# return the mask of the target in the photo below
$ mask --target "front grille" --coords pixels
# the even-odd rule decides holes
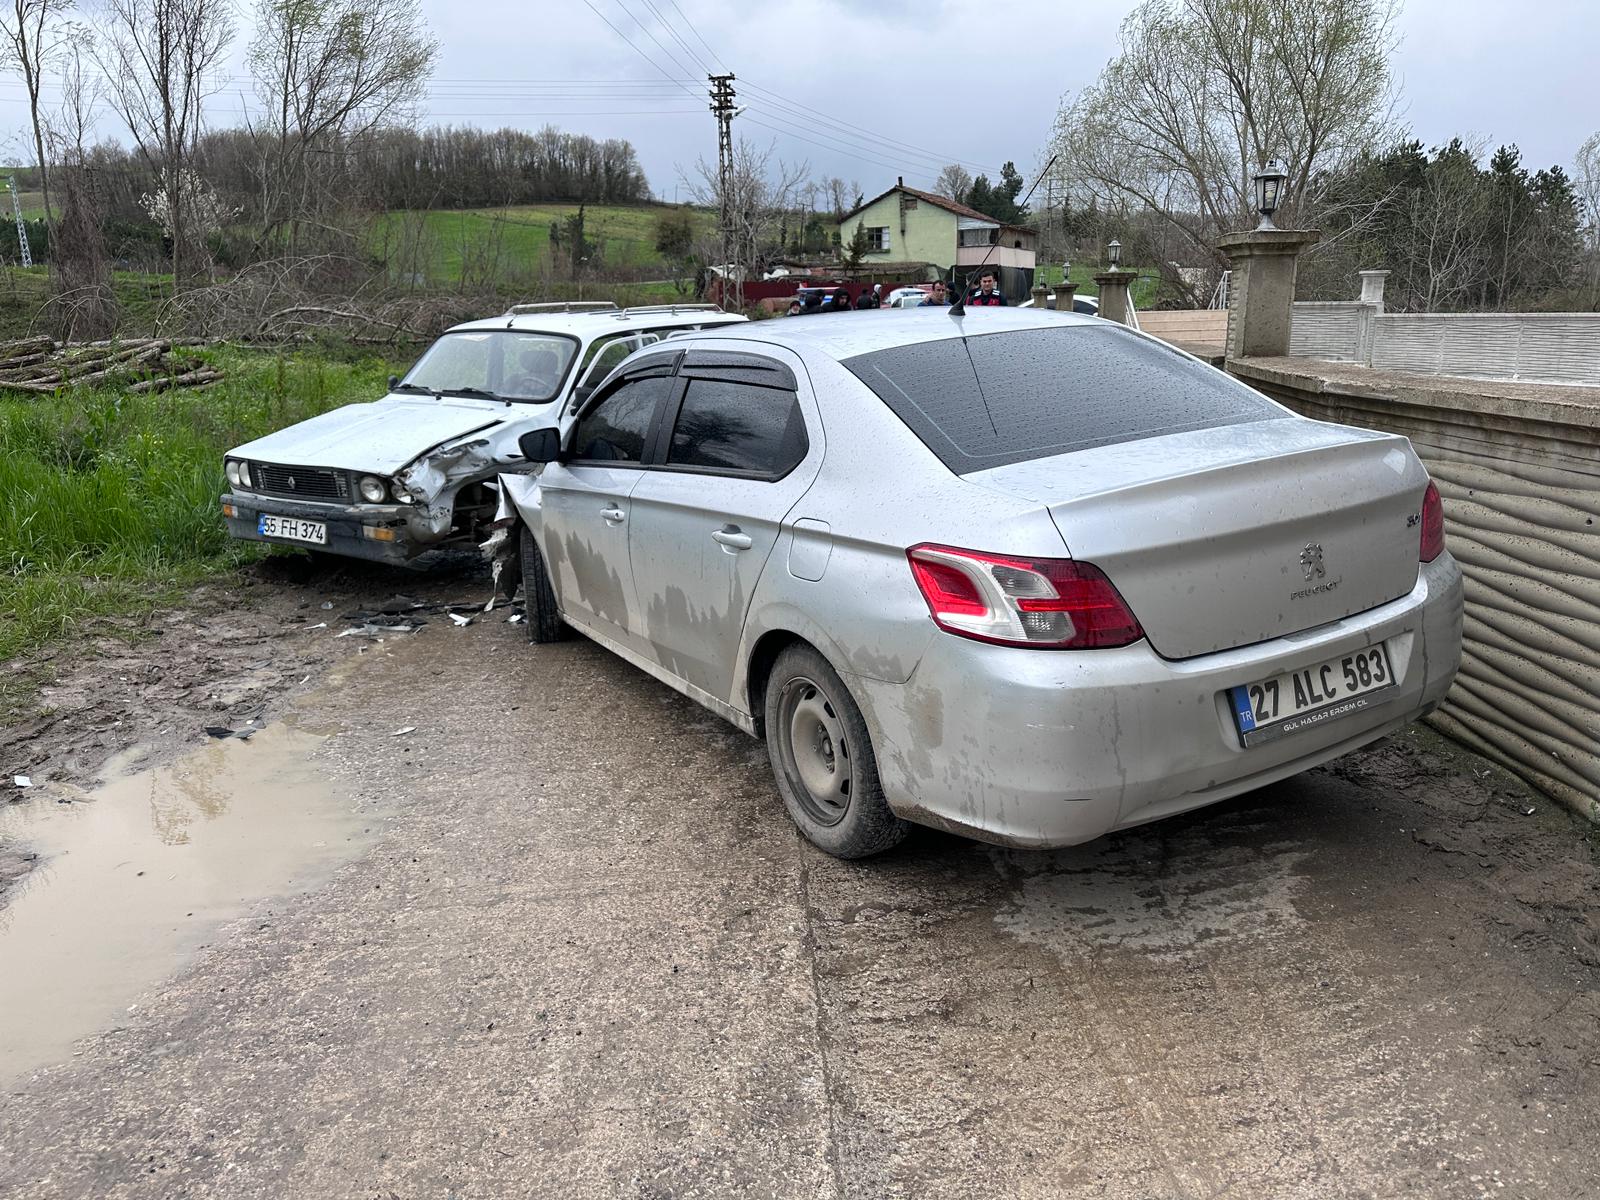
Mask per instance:
[[[349,498],[349,483],[346,473],[319,468],[288,466],[258,463],[252,468],[257,490],[264,493],[311,500],[345,500]]]

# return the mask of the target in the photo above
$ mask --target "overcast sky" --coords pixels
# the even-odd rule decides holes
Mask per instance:
[[[543,124],[632,141],[656,193],[672,199],[679,177],[701,155],[715,162],[715,125],[706,107],[704,62],[733,70],[745,112],[735,121],[737,131],[791,161],[807,160],[816,179],[839,174],[872,195],[900,176],[925,187],[950,159],[994,173],[1007,158],[1031,174],[1061,98],[1091,82],[1115,48],[1117,28],[1134,0],[1012,0],[1001,7],[964,0],[808,0],[420,0],[441,49],[423,121],[535,128]],[[1600,125],[1600,0],[1406,0],[1399,21],[1400,45],[1394,62],[1405,123],[1428,145],[1458,134],[1519,145],[1529,166],[1570,165],[1576,146]],[[0,121],[10,158],[27,161],[26,115],[19,82],[0,83]],[[213,123],[236,121],[249,83],[238,77],[214,103]],[[242,23],[230,70],[240,77],[248,26]]]

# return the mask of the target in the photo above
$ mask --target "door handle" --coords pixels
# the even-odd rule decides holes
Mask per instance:
[[[616,507],[606,507],[601,510],[601,516],[609,523],[614,524],[618,524],[625,520],[626,514],[624,510]]]
[[[753,544],[750,536],[739,531],[737,526],[728,526],[712,532],[713,540],[726,547],[736,550],[742,550],[750,548]]]

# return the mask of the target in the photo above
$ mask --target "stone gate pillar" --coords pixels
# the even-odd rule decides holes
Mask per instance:
[[[1229,258],[1231,267],[1226,354],[1228,358],[1288,355],[1297,258],[1301,251],[1321,239],[1319,230],[1259,229],[1224,235],[1216,245]]]
[[[1114,269],[1106,273],[1096,274],[1093,278],[1099,289],[1098,302],[1098,317],[1129,325],[1129,298],[1131,283],[1137,277],[1135,272],[1125,272]]]

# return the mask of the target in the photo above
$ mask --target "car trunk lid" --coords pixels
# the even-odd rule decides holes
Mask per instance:
[[[1072,557],[1095,564],[1107,574],[1131,607],[1158,653],[1175,660],[1241,646],[1315,627],[1396,599],[1413,588],[1418,570],[1419,514],[1427,477],[1405,438],[1305,420],[1281,419],[1179,433],[1032,460],[965,475],[965,479],[1047,505]]]

